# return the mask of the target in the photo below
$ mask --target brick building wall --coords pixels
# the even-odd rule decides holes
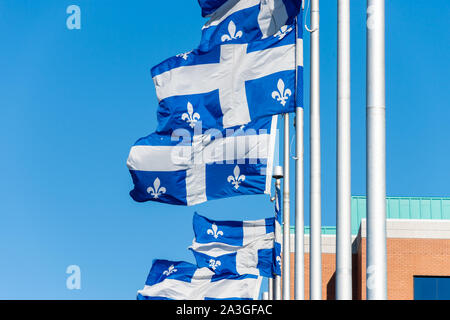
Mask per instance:
[[[388,281],[388,299],[401,300],[414,299],[414,276],[450,276],[450,220],[397,220],[393,219],[387,221],[387,259]],[[362,220],[360,231],[353,244],[353,299],[366,299],[366,239],[365,220]],[[336,237],[328,235],[326,237],[322,236],[322,299],[335,299],[335,249],[332,245]],[[305,236],[305,299],[309,299],[309,254],[307,236]],[[294,253],[291,251],[291,297],[294,298]]]

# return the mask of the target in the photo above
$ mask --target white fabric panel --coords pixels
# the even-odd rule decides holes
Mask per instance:
[[[209,143],[205,135],[194,136],[193,146],[132,146],[127,163],[129,170],[152,171],[168,171],[185,170],[194,166],[194,164],[199,165],[230,160],[247,159],[251,156],[256,156],[260,159],[266,159],[269,155],[269,145],[271,137],[268,133],[259,135],[247,136],[234,136],[213,140]],[[225,152],[229,145],[239,145],[238,152],[229,152]]]
[[[236,259],[236,269],[239,274],[243,274],[259,272],[259,270],[253,270],[257,267],[258,257],[258,250],[265,249],[272,249],[274,246],[274,234],[270,232],[267,236],[263,237],[244,247],[243,249],[237,250]]]
[[[173,279],[167,279],[152,286],[146,286],[137,292],[144,296],[149,296],[164,297],[179,300],[203,300],[205,296],[220,299],[231,297],[242,298],[248,298],[257,299],[258,296],[262,277],[254,278],[249,278],[241,280],[235,280],[225,279],[213,282],[209,281],[214,273],[207,268],[199,268],[195,273],[191,282],[186,282]]]
[[[169,171],[186,170],[191,162],[191,146],[158,146],[136,145],[131,148],[127,161],[127,165],[130,170],[153,171]],[[150,162],[149,159],[153,159]]]
[[[192,147],[192,155],[193,163],[191,167],[187,170],[186,175],[186,190],[187,194],[186,197],[188,206],[193,205],[207,201],[206,192],[206,167],[202,159],[204,138],[203,134],[198,136],[193,136]]]
[[[297,49],[297,56],[296,58],[297,62],[297,66],[299,66],[303,67],[303,39],[299,38],[298,37],[296,41]]]
[[[274,115],[273,117],[272,115],[272,122],[270,132],[270,137],[269,144],[268,148],[269,152],[267,156],[266,180],[266,186],[265,193],[271,195],[272,175],[274,163],[274,156],[275,148],[277,133],[277,125],[278,115]]]
[[[249,243],[245,246],[234,246],[227,244],[216,242],[204,243],[206,244],[196,242],[195,237],[190,248],[196,251],[204,253],[211,256],[216,257],[226,254],[233,253],[240,250],[247,250],[268,249],[273,247],[273,243],[275,236],[273,232],[263,235],[259,236],[253,243]]]
[[[275,221],[275,242],[282,243],[282,231],[280,223],[277,221]]]
[[[247,159],[255,157],[258,159],[268,159],[269,151],[270,134],[259,134],[261,135],[239,136],[226,137],[222,139],[214,140],[204,147],[203,159],[206,164],[225,161],[233,161],[239,159]],[[235,150],[234,146],[238,146]]]
[[[266,232],[265,219],[260,219],[262,220],[247,221],[243,221],[243,244],[244,246],[256,240],[261,237],[265,236],[267,234]]]
[[[258,16],[258,20],[259,26],[264,38],[266,38],[278,32],[281,27],[286,24],[286,21],[288,17],[286,9],[282,1],[276,0],[262,0],[261,3],[260,12]]]
[[[262,0],[230,0],[225,3],[211,15],[210,20],[209,19],[202,29],[208,28],[212,26],[216,26],[226,19],[232,14],[236,12],[241,10],[246,9],[259,4]]]

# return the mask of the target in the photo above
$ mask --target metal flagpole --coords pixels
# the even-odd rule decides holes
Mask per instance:
[[[338,51],[337,92],[337,183],[336,225],[337,227],[336,240],[336,284],[335,291],[337,300],[352,300],[352,256],[351,233],[351,144],[350,125],[351,121],[350,112],[350,0],[338,0]]]
[[[268,300],[274,300],[273,295],[273,278],[268,278]]]
[[[319,46],[319,0],[311,0],[311,31],[310,35],[311,41],[310,50],[311,62],[310,85],[310,222],[311,226],[310,237],[310,299],[314,300],[318,300],[322,299],[321,251],[321,165],[320,142],[320,67],[319,63],[320,59]]]
[[[296,108],[295,122],[296,138],[295,175],[295,243],[294,292],[294,298],[297,300],[304,300],[304,215],[304,148],[303,144],[304,116],[303,108],[301,102],[296,100],[297,103]],[[303,26],[297,20],[296,27],[296,60],[303,60],[303,46],[300,41],[298,34]],[[298,78],[298,68],[300,65],[300,61],[296,61],[296,81]],[[297,89],[297,82],[296,84],[296,91]]]
[[[374,300],[382,300],[387,299],[387,273],[386,240],[386,162],[385,102],[385,0],[367,0],[367,57],[366,66],[367,70],[366,79],[366,131],[366,157],[367,165],[366,169],[367,197],[367,232],[366,289],[367,299]]]
[[[304,290],[305,292],[304,283],[304,173],[303,171],[304,167],[303,154],[303,107],[296,107],[296,153],[295,198],[295,274],[294,291],[296,300],[304,300]]]
[[[290,203],[289,172],[290,151],[289,148],[289,113],[284,114],[284,165],[283,194],[283,266],[282,270],[283,292],[283,300],[290,300]]]
[[[283,176],[283,170],[281,166],[274,166],[273,178],[275,178],[275,186],[276,190],[275,195],[275,201],[276,201],[281,204],[279,201],[278,196],[279,192],[277,191],[281,189],[281,184],[280,180]],[[272,279],[273,285],[273,300],[281,300],[281,277],[278,275],[274,275],[274,278]],[[277,232],[277,228],[276,227],[275,232]],[[278,236],[278,234],[275,235]]]

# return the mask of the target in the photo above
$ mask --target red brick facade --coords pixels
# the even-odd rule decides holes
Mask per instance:
[[[413,276],[450,276],[450,239],[437,239],[387,238],[388,299],[414,299]],[[357,251],[358,252],[353,254],[353,299],[366,299],[366,239],[361,237]],[[322,253],[322,295],[323,299],[335,299],[335,253]],[[309,299],[309,253],[305,253],[305,299]],[[291,297],[294,297],[294,278],[292,273],[291,278]],[[293,273],[294,267],[294,253],[291,253],[291,270]]]

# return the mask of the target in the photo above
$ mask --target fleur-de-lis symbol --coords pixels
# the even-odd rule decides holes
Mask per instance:
[[[209,262],[209,266],[214,270],[216,270],[221,264],[222,263],[218,260],[210,259]]]
[[[278,81],[277,85],[278,93],[277,91],[273,91],[272,94],[272,98],[277,100],[278,101],[284,106],[285,106],[287,100],[292,93],[290,89],[288,88],[285,89],[285,85],[283,80],[280,78]]]
[[[187,59],[189,55],[192,51],[192,50],[190,51],[176,55],[176,57],[183,58],[184,60],[188,60]]]
[[[215,223],[213,223],[210,230],[209,228],[207,231],[207,234],[212,235],[216,239],[219,237],[217,236],[222,236],[224,235],[222,231],[217,229],[219,228],[217,226]]]
[[[280,256],[276,256],[276,262],[281,265],[281,257]]]
[[[169,270],[166,270],[162,273],[167,276],[168,276],[173,273],[177,272],[177,269],[175,269],[174,265],[172,265],[167,269]]]
[[[292,32],[292,27],[288,27],[287,25],[283,25],[278,32],[274,34],[274,37],[278,37],[279,39],[280,40],[284,38],[291,30]]]
[[[240,169],[238,165],[236,165],[233,172],[234,176],[228,176],[227,181],[232,184],[233,184],[235,189],[238,189],[241,182],[245,181],[245,175],[240,175]]]
[[[153,187],[148,187],[147,189],[147,193],[149,193],[155,199],[157,199],[161,194],[165,194],[166,192],[166,188],[164,187],[160,187],[160,185],[161,183],[159,178],[158,177],[154,180]]]
[[[235,24],[231,19],[228,25],[228,33],[230,34],[223,34],[221,38],[222,42],[229,41],[234,40],[232,39],[237,39],[242,37],[243,33],[242,31],[237,31],[236,33],[236,26]]]
[[[187,121],[189,124],[192,129],[194,127],[196,122],[200,119],[200,117],[199,113],[196,112],[194,113],[193,107],[191,103],[189,101],[187,104],[187,113],[183,113],[181,118],[182,118],[183,121]]]

